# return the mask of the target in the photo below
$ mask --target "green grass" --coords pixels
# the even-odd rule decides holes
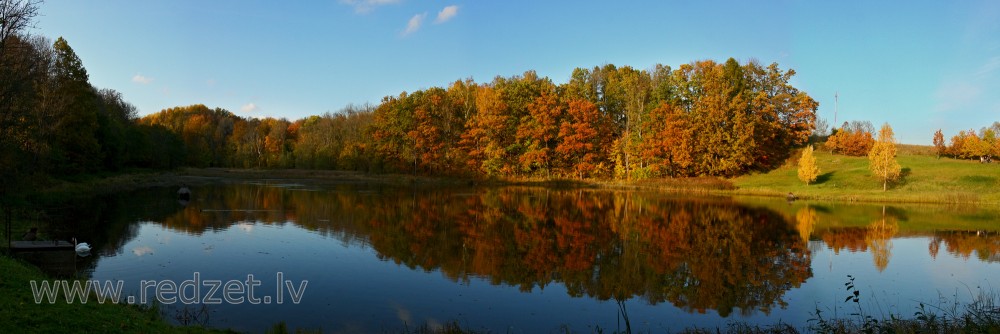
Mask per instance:
[[[54,304],[43,303],[39,305],[35,303],[30,286],[30,280],[44,280],[48,278],[35,267],[0,255],[0,333],[26,333],[84,332],[95,333],[217,333],[221,332],[198,327],[175,327],[162,320],[158,312],[154,309],[112,304],[99,304],[92,300],[85,304],[78,303],[68,304],[62,297]]]
[[[824,200],[881,202],[1000,204],[1000,168],[997,164],[982,164],[977,161],[968,161],[945,158],[939,159],[932,155],[922,154],[911,149],[899,154],[897,159],[903,170],[903,179],[891,185],[888,191],[883,191],[881,181],[874,177],[869,170],[869,163],[867,157],[852,157],[816,151],[817,164],[821,170],[820,178],[810,186],[797,179],[797,159],[790,159],[786,165],[767,173],[761,173],[737,177],[729,180],[738,188],[730,193],[748,195],[784,196],[790,192],[801,198]]]

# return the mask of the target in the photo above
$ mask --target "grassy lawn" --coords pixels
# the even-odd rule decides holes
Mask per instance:
[[[77,302],[70,304],[66,303],[64,298],[60,297],[55,304],[48,304],[46,300],[41,304],[36,304],[30,286],[30,280],[42,281],[48,278],[35,267],[0,255],[0,333],[26,333],[83,332],[96,333],[220,333],[199,327],[175,327],[163,321],[157,311],[133,306],[118,305],[109,303],[100,304],[92,300],[85,304]]]
[[[1000,164],[982,164],[977,161],[967,161],[944,158],[939,159],[932,155],[901,152],[896,159],[902,167],[904,176],[900,182],[890,186],[888,191],[882,192],[882,183],[871,174],[867,157],[852,157],[816,151],[815,155],[821,174],[816,182],[807,186],[797,178],[797,160],[792,158],[785,166],[767,173],[747,175],[729,180],[737,187],[734,194],[785,196],[789,191],[799,197],[820,200],[887,202],[1000,204]]]

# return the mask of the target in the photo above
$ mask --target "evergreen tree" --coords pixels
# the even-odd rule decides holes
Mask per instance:
[[[98,97],[88,82],[88,74],[81,61],[66,41],[60,36],[53,45],[55,56],[51,90],[46,98],[54,115],[52,151],[50,157],[56,172],[64,174],[75,174],[96,171],[102,159],[101,145],[96,136],[99,125],[98,120]]]

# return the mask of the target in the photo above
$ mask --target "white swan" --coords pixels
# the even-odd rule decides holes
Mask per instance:
[[[77,254],[83,256],[87,256],[91,250],[91,246],[87,243],[86,242],[78,243],[77,239],[74,237],[73,239],[75,250]]]

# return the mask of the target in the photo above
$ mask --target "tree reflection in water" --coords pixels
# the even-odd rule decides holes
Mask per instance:
[[[896,218],[890,215],[886,215],[885,208],[883,205],[882,217],[874,221],[868,228],[868,232],[865,237],[865,242],[872,254],[875,267],[881,272],[887,267],[891,256],[892,244],[892,239],[897,233],[899,228]]]
[[[46,210],[42,228],[55,238],[79,237],[95,244],[96,254],[77,265],[86,277],[102,256],[114,256],[150,222],[190,235],[265,224],[293,226],[335,240],[314,259],[301,260],[321,268],[333,260],[342,244],[373,250],[379,258],[416,270],[435,271],[456,282],[482,280],[531,292],[556,283],[572,296],[619,303],[621,316],[627,316],[625,304],[667,302],[689,312],[717,312],[721,315],[763,313],[785,305],[782,295],[811,277],[809,247],[871,253],[876,269],[885,269],[892,255],[892,238],[926,236],[931,257],[944,250],[954,256],[1000,262],[1000,238],[994,229],[995,214],[975,211],[962,214],[886,207],[856,206],[828,207],[812,203],[770,206],[765,202],[750,206],[719,198],[683,198],[660,194],[628,191],[521,188],[434,189],[346,186],[318,189],[289,185],[236,185],[200,186],[187,206],[177,203],[174,189],[153,189],[50,206],[63,209]],[[956,230],[934,230],[938,225]],[[969,215],[974,221],[960,220]]]
[[[360,243],[377,250],[379,257],[413,269],[438,270],[454,281],[466,281],[473,277],[485,278],[494,284],[516,286],[525,292],[554,283],[562,283],[573,297],[587,296],[601,300],[626,300],[638,296],[652,304],[668,301],[684,310],[702,312],[715,310],[724,317],[737,309],[742,313],[769,312],[772,307],[785,305],[781,295],[811,277],[808,245],[792,223],[769,209],[743,207],[727,199],[686,199],[634,192],[524,188],[497,188],[454,191],[382,188],[357,190],[349,187],[319,191],[245,185],[201,189],[194,200],[179,212],[161,220],[164,226],[194,234],[247,221],[274,224],[290,223],[351,243]]]
[[[929,252],[932,257],[936,257],[940,249],[941,244],[944,243],[948,252],[968,260],[974,253],[979,260],[986,262],[1000,262],[1000,235],[995,231],[967,230],[965,231],[940,231],[935,233],[929,245]]]

